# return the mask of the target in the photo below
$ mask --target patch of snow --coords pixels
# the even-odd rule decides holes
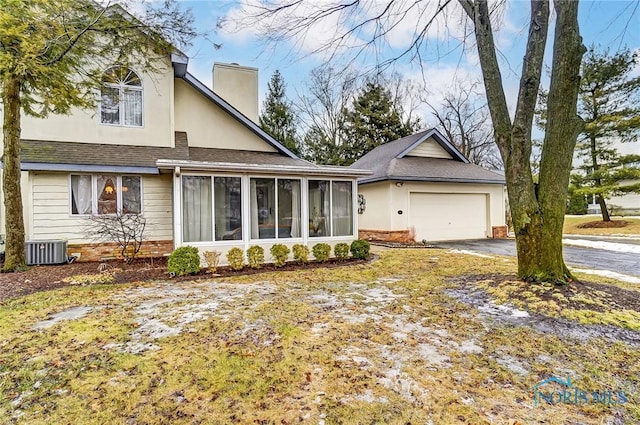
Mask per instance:
[[[479,253],[474,251],[466,250],[455,249],[451,249],[446,252],[450,253],[459,254],[463,254],[475,256],[483,258],[495,258],[492,256],[488,255]]]
[[[636,253],[640,254],[640,245],[636,244],[630,244],[611,242],[599,241],[595,240],[577,239],[572,239],[566,238],[562,240],[563,244],[577,246],[593,248],[611,251],[629,253]]]
[[[450,357],[439,353],[436,347],[432,345],[424,343],[420,343],[422,344],[418,344],[418,352],[423,360],[435,365],[442,365],[450,360]]]
[[[524,311],[508,305],[497,304],[492,301],[490,301],[484,305],[477,307],[479,311],[488,315],[493,316],[508,316],[516,318],[525,318],[530,316],[528,312]]]
[[[466,354],[475,353],[479,353],[483,352],[483,348],[476,344],[474,340],[467,340],[458,345],[458,344],[453,341],[450,341],[450,345],[453,345],[458,352]]]
[[[611,271],[607,270],[582,269],[574,268],[573,271],[575,272],[588,274],[595,275],[603,277],[607,277],[622,281],[627,283],[640,284],[640,278]]]
[[[52,315],[46,320],[40,322],[31,327],[36,330],[49,328],[60,322],[64,320],[72,320],[81,318],[85,316],[94,309],[92,307],[82,306],[78,306]]]
[[[530,372],[522,365],[522,363],[516,359],[508,355],[503,357],[496,359],[496,362],[501,365],[513,372],[519,375],[526,375]]]

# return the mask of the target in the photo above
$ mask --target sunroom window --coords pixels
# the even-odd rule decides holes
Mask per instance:
[[[137,74],[128,68],[120,66],[114,66],[105,71],[102,80],[103,84],[101,92],[100,115],[101,119],[101,123],[106,124],[126,126],[141,127],[142,125],[143,101],[142,97],[143,91],[141,80]]]
[[[337,236],[353,236],[353,183],[349,181],[311,180],[308,182],[309,194],[309,237]]]
[[[300,223],[301,219],[301,187],[299,179],[250,178],[251,239],[284,239],[301,237]]]
[[[203,242],[229,240],[242,240],[242,210],[241,177],[182,176],[182,196],[183,242]]]
[[[141,214],[142,208],[141,176],[93,175],[71,175],[70,182],[71,215],[94,215],[122,213],[127,214]]]

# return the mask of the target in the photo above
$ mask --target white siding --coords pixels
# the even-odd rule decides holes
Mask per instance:
[[[88,240],[83,233],[83,228],[87,223],[87,219],[82,217],[74,217],[70,215],[69,198],[69,175],[65,173],[33,173],[31,180],[33,205],[31,211],[30,221],[33,225],[27,239],[65,239],[72,243],[87,243],[92,241]],[[143,212],[147,221],[146,240],[172,240],[171,207],[171,176],[143,176]]]
[[[424,157],[441,158],[448,159],[452,159],[452,157],[440,144],[430,137],[412,150],[406,156]]]

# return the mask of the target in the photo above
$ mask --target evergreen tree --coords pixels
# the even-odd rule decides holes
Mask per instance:
[[[282,76],[277,69],[272,76],[268,86],[268,91],[267,96],[263,104],[263,111],[259,119],[261,128],[284,145],[288,149],[297,155],[300,155],[300,149],[297,141],[295,119],[290,102],[286,99],[286,86]]]
[[[579,102],[579,113],[585,122],[584,130],[576,146],[578,157],[584,159],[580,174],[575,175],[574,179],[580,186],[579,193],[595,196],[601,208],[603,221],[610,221],[606,201],[609,197],[633,192],[640,193],[640,155],[622,155],[616,147],[617,143],[637,143],[640,132],[640,77],[632,77],[632,72],[639,62],[638,54],[625,49],[613,54],[592,48],[585,56],[582,66],[582,75]]]
[[[401,107],[393,102],[391,94],[383,85],[377,82],[368,81],[354,100],[350,108],[344,112],[344,127],[345,141],[343,150],[344,164],[351,164],[368,152],[378,146],[409,135],[415,131],[419,125],[418,121],[403,120]]]

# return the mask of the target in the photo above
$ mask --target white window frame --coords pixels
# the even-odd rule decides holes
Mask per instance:
[[[142,175],[130,174],[102,173],[95,174],[83,173],[71,173],[68,178],[69,200],[69,216],[73,218],[82,217],[87,217],[97,215],[115,215],[122,212],[122,177],[138,177],[140,180],[140,213],[136,214],[137,215],[144,216],[144,190],[143,186],[144,182]],[[117,194],[117,204],[119,207],[117,213],[105,214],[99,214],[97,208],[98,203],[97,182],[98,176],[116,176]],[[73,214],[72,195],[72,176],[90,176],[91,178],[92,201],[91,206],[91,214]]]
[[[327,178],[317,178],[308,178],[306,183],[307,201],[306,209],[308,215],[309,207],[309,182],[314,181],[325,181],[329,182],[329,221],[328,223],[330,235],[320,236],[314,236],[308,235],[308,241],[319,241],[325,239],[335,239],[335,240],[355,237],[357,234],[356,218],[357,210],[357,204],[355,203],[357,199],[357,182],[351,179]],[[341,235],[337,236],[333,234],[333,182],[350,182],[352,191],[352,233],[349,235]]]
[[[144,90],[142,78],[140,76],[141,74],[131,68],[126,68],[140,80],[140,86],[133,86],[124,84],[124,82],[116,83],[102,83],[101,86],[98,118],[100,125],[115,127],[140,128],[144,128],[145,124],[144,115]],[[119,105],[119,123],[107,123],[102,121],[102,89],[105,87],[118,89]],[[136,125],[124,124],[125,121],[124,116],[125,107],[124,109],[124,90],[135,91],[139,91],[141,94],[140,103],[141,101],[141,125]],[[110,68],[119,67],[118,65],[113,65],[105,70],[103,74],[107,72]]]
[[[238,174],[215,174],[207,173],[189,172],[187,173],[182,173],[179,178],[180,184],[180,222],[182,223],[180,231],[180,239],[183,245],[187,244],[191,246],[208,246],[212,244],[219,245],[231,245],[236,246],[248,239],[247,234],[245,215],[245,176]],[[183,200],[182,196],[183,188],[183,177],[210,177],[211,181],[212,209],[211,219],[212,233],[212,240],[208,241],[192,241],[190,242],[184,241],[184,233]],[[236,178],[240,178],[241,202],[241,215],[240,220],[242,224],[241,239],[220,240],[216,240],[215,233],[215,206],[215,177]]]
[[[268,243],[279,240],[285,242],[289,241],[298,242],[304,240],[304,213],[303,215],[304,205],[303,192],[305,192],[305,185],[308,185],[301,176],[284,176],[262,175],[249,175],[247,179],[249,187],[250,188],[251,179],[267,179],[274,180],[274,184],[275,196],[274,201],[275,205],[274,226],[274,238],[257,238],[255,239],[251,237],[251,214],[248,216],[249,220],[248,239],[250,243],[256,243],[256,244],[264,242]],[[300,210],[300,236],[295,238],[291,237],[287,238],[280,238],[278,235],[279,231],[278,224],[279,216],[280,212],[278,206],[278,180],[296,180],[300,182]],[[250,200],[251,193],[249,189],[248,195],[249,207],[249,211],[250,213],[251,198]]]

